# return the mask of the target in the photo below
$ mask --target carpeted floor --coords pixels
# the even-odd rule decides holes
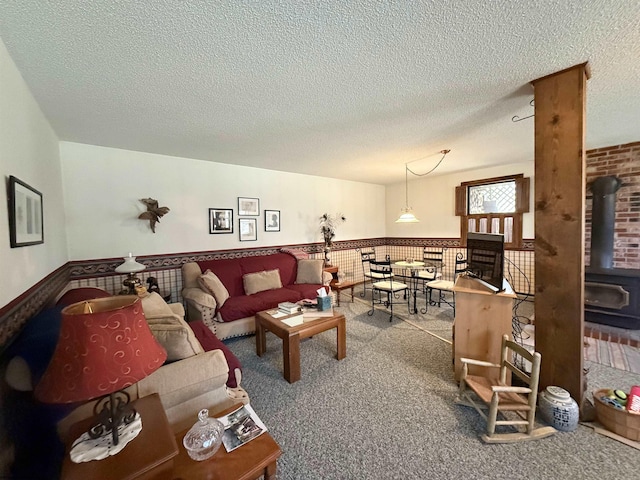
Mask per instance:
[[[453,379],[450,338],[453,316],[450,308],[430,308],[430,314],[407,317],[408,322],[397,319],[390,323],[386,312],[376,312],[372,317],[366,314],[368,306],[360,302],[345,301],[339,309],[347,318],[347,358],[336,361],[335,330],[317,335],[301,343],[301,380],[291,385],[282,376],[282,342],[271,334],[267,335],[267,352],[261,359],[255,355],[255,337],[243,337],[226,342],[243,364],[243,386],[249,394],[251,403],[283,450],[283,455],[278,462],[278,480],[319,479],[457,479],[464,478],[597,479],[617,477],[635,478],[640,470],[640,456],[637,450],[595,433],[590,428],[580,425],[575,432],[557,434],[546,439],[511,445],[486,445],[479,439],[486,426],[475,410],[454,404],[457,386]],[[640,376],[587,361],[589,391],[614,385],[624,389],[640,382]]]

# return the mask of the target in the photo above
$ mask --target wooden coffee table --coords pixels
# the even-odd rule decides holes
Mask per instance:
[[[336,358],[340,360],[346,357],[346,321],[344,315],[334,313],[330,316],[313,318],[308,316],[302,324],[290,327],[281,320],[290,317],[273,318],[267,310],[256,313],[256,354],[261,357],[266,351],[266,332],[270,331],[283,340],[283,347],[284,378],[290,383],[300,380],[300,340],[334,328],[337,328],[337,353]]]
[[[267,431],[243,445],[230,452],[226,452],[225,448],[222,444],[217,452],[209,459],[202,461],[197,461],[190,458],[182,442],[190,427],[175,435],[175,440],[178,445],[178,454],[174,459],[173,480],[203,479],[214,480],[255,480],[264,476],[264,480],[275,480],[277,472],[277,459],[281,456],[282,452],[279,446]],[[238,404],[230,408],[216,413],[211,416],[220,417],[235,410],[242,405]],[[194,415],[194,422],[198,419]]]

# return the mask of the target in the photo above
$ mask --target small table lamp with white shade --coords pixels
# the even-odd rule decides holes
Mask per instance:
[[[135,274],[144,271],[146,266],[136,261],[136,257],[129,253],[129,257],[124,257],[124,262],[114,270],[118,273],[128,274],[127,278],[123,281],[124,289],[119,293],[122,294],[137,295],[136,288],[142,286],[142,282]]]

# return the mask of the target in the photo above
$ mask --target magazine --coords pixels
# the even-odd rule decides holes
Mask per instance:
[[[257,415],[250,405],[245,405],[218,419],[225,427],[222,439],[223,444],[227,452],[234,450],[260,435],[267,430],[264,424]]]

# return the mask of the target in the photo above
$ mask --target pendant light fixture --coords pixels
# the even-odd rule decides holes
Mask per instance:
[[[438,163],[429,171],[423,174],[418,174],[414,172],[408,167],[409,164],[422,159],[418,159],[411,162],[405,163],[405,207],[401,208],[401,213],[399,217],[396,221],[396,223],[418,223],[419,221],[413,212],[412,208],[409,206],[408,197],[408,173],[410,172],[417,176],[425,176],[429,174],[435,170],[441,163],[445,157],[450,151],[449,148],[445,150],[441,150],[440,153],[442,153],[442,157]]]

